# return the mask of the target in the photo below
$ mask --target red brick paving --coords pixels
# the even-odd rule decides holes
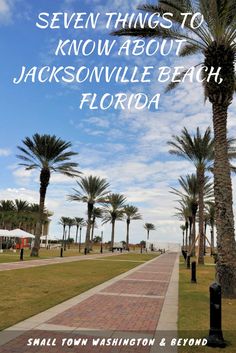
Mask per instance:
[[[124,331],[154,331],[157,325],[164,299],[137,297],[130,297],[103,295],[94,295],[86,300],[63,313],[58,315],[53,319],[47,322],[50,324],[61,325],[71,327],[90,328],[94,329]]]
[[[154,282],[131,281],[129,281],[125,280],[121,280],[103,290],[103,292],[107,292],[121,294],[133,294],[155,296],[161,296],[165,295],[169,283],[161,282],[158,283]]]
[[[155,332],[163,306],[164,298],[157,298],[154,296],[165,296],[169,283],[170,278],[176,256],[176,254],[166,254],[145,265],[131,274],[107,287],[99,293],[92,296],[51,319],[46,324],[60,325],[79,328],[101,330],[109,330],[110,333],[118,331],[122,331],[141,334],[145,333],[149,335]],[[46,337],[57,337],[59,341],[63,337],[72,337],[72,333],[50,332],[40,331],[40,334],[28,332],[0,348],[0,353],[74,353],[79,351],[81,353],[150,353],[150,347],[127,346],[113,347],[108,346],[94,347],[88,344],[86,347],[60,347],[27,347],[26,342],[29,337],[37,337],[41,336]],[[93,336],[96,336],[96,331],[94,331]],[[77,336],[82,336],[78,332]]]
[[[128,278],[135,279],[139,279],[139,280],[143,279],[150,280],[163,280],[165,281],[170,279],[170,274],[156,273],[140,272],[136,272],[126,277]]]

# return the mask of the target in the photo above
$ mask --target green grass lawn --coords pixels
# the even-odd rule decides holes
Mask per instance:
[[[197,284],[190,284],[190,270],[187,270],[184,264],[180,264],[179,311],[179,320],[178,324],[179,330],[179,337],[184,338],[189,337],[202,338],[207,336],[209,332],[209,285],[214,282],[215,272],[214,266],[197,266]],[[223,299],[222,304],[223,330],[224,337],[230,344],[224,349],[205,347],[180,347],[178,353],[192,353],[194,352],[207,353],[213,352],[216,353],[222,352],[231,353],[236,353],[236,300]],[[182,257],[180,262],[183,262]]]
[[[110,261],[118,261],[122,260],[123,261],[127,260],[132,261],[137,261],[144,262],[153,259],[161,254],[159,253],[148,253],[150,254],[144,253],[143,254],[137,253],[124,253],[126,254],[122,254],[112,257],[106,257],[102,258],[102,260],[106,260],[107,259]]]
[[[59,248],[57,249],[49,249],[51,250],[44,249],[40,249],[39,256],[40,257],[30,257],[30,250],[28,249],[24,249],[24,260],[26,261],[38,259],[44,259],[48,258],[59,257],[60,255],[60,250]],[[21,261],[20,260],[20,253],[18,249],[15,253],[11,251],[5,251],[2,253],[0,253],[0,263],[15,262]],[[64,252],[64,257],[70,256],[74,256],[83,255],[83,252],[79,253],[78,249],[76,248],[72,248],[65,251]]]
[[[137,266],[141,262],[129,262],[121,261],[119,262],[109,261],[89,260],[70,263],[25,269],[6,271],[0,272],[1,293],[0,310],[1,314],[0,319],[0,328],[1,330],[60,303],[112,278]],[[146,255],[142,259],[146,261],[152,259],[154,255]]]

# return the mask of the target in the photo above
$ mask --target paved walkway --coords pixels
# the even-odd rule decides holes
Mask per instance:
[[[179,255],[175,253],[166,253],[94,288],[82,294],[18,324],[0,333],[0,353],[7,353],[65,353],[69,352],[94,353],[129,353],[170,352],[176,352],[176,347],[171,347],[168,341],[166,347],[160,347],[159,344],[162,338],[168,339],[168,333],[171,338],[176,337],[177,325],[178,297],[178,261]],[[36,339],[40,341],[29,341],[43,344],[48,343],[48,346],[27,346],[28,338]],[[95,340],[99,340],[100,345],[95,346]],[[153,346],[155,340],[156,346]]]
[[[110,253],[111,252],[107,253],[89,255],[83,256],[85,255],[74,256],[60,257],[50,258],[46,259],[32,260],[17,262],[4,263],[0,263],[0,271],[14,270],[18,269],[22,269],[34,267],[51,265],[56,264],[74,262],[83,260],[87,260],[96,259],[104,257],[111,256],[121,255],[122,254],[118,252]]]

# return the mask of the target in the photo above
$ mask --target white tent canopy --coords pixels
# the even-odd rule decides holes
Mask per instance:
[[[8,235],[5,236],[7,236],[19,238],[34,238],[36,237],[32,234],[27,232],[20,229],[15,229],[10,231],[9,231]]]
[[[4,229],[0,229],[0,237],[8,237],[10,232],[9,231],[9,230]]]
[[[0,237],[6,237],[11,236],[9,234],[10,232],[8,230],[4,229],[0,229]]]

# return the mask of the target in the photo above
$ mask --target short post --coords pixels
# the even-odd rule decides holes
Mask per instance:
[[[226,342],[224,341],[222,329],[222,317],[221,296],[221,287],[218,283],[214,283],[209,287],[210,295],[210,325],[209,336],[207,337],[207,341],[208,341],[207,345],[213,347],[218,347],[223,348],[226,346]]]
[[[63,247],[61,247],[60,252],[60,257],[63,257]]]
[[[23,261],[24,259],[24,248],[20,249],[20,260]]]
[[[141,244],[140,252],[142,255],[142,246]]]
[[[187,269],[190,269],[190,255],[188,255],[187,258]]]
[[[196,261],[193,261],[191,265],[191,283],[197,283],[196,276]]]

